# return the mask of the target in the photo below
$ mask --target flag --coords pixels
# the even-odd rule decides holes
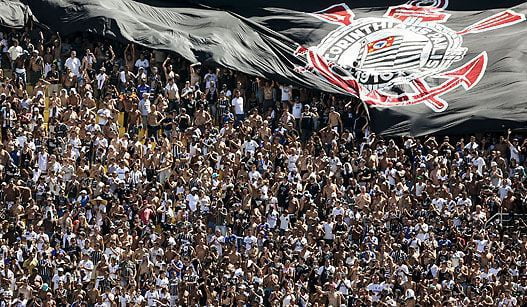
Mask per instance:
[[[410,0],[402,1],[373,0],[335,1],[254,0],[250,1],[216,0],[185,1],[135,0],[30,0],[25,11],[15,7],[0,11],[0,20],[15,25],[31,11],[34,19],[52,29],[68,34],[87,31],[118,40],[129,41],[153,48],[172,50],[188,60],[214,64],[282,82],[360,98],[368,107],[373,130],[378,133],[396,135],[406,134],[421,135],[432,133],[472,133],[526,126],[527,100],[522,90],[527,86],[527,59],[524,55],[527,49],[526,2],[513,0],[495,1]],[[22,1],[10,0],[2,4],[17,3]]]
[[[383,51],[381,50],[389,48],[393,46],[394,46],[395,37],[394,36],[390,36],[385,38],[374,41],[367,44],[367,52],[369,53]],[[398,39],[398,44],[396,44],[397,47],[400,43],[400,39]]]

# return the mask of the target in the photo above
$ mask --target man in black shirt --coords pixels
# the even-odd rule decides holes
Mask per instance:
[[[302,113],[300,119],[299,125],[301,133],[301,140],[303,141],[307,141],[311,136],[314,129],[314,114],[310,111],[310,107],[309,105],[305,105]]]

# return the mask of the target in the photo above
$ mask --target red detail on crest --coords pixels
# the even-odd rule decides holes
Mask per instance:
[[[298,46],[295,51],[294,54],[295,56],[302,55],[306,54],[308,51],[308,49],[306,47],[302,46]]]
[[[407,5],[400,5],[402,6],[390,7],[384,16],[395,18],[404,21],[411,18],[418,19],[424,22],[443,22],[447,20],[450,16],[450,14],[444,13],[441,9],[433,7],[423,7]]]
[[[458,80],[465,89],[468,90],[475,86],[479,81],[483,75],[486,68],[487,62],[487,57],[486,53],[482,53],[477,57],[464,65],[460,67],[455,70],[447,72],[441,74],[441,76],[450,77]]]
[[[353,95],[358,96],[360,86],[357,81],[353,79],[347,80],[342,77],[331,70],[331,67],[334,66],[334,63],[328,63],[326,59],[322,56],[312,50],[307,50],[307,59],[310,67],[311,65],[314,70],[327,80],[327,81]]]
[[[458,32],[458,34],[462,35],[466,34],[479,33],[500,28],[512,25],[520,22],[525,20],[525,15],[513,12],[514,11],[507,10],[482,20],[468,27],[463,30]]]
[[[385,38],[374,41],[367,44],[367,52],[370,53],[387,48],[391,47],[393,44],[395,39],[394,35],[389,37]]]
[[[442,99],[436,96],[437,97],[429,97],[429,99],[423,102],[426,104],[432,109],[437,112],[445,111],[448,106],[448,103]],[[423,80],[419,78],[414,80],[413,79],[412,83],[417,91],[421,94],[425,94],[429,92],[430,90],[427,83]]]
[[[355,15],[351,10],[346,4],[341,3],[331,6],[323,10],[311,14],[314,16],[325,21],[343,26],[347,26],[351,24],[353,19]]]
[[[441,74],[442,77],[448,78],[448,80],[436,87],[430,88],[421,80],[414,80],[413,84],[419,92],[416,94],[403,94],[399,96],[391,96],[383,94],[376,90],[370,92],[363,96],[363,101],[371,105],[383,106],[387,107],[392,106],[425,103],[430,106],[436,111],[443,111],[447,103],[440,98],[440,96],[451,91],[460,86],[462,86],[467,90],[476,85],[483,76],[487,65],[487,54],[484,52],[464,65],[455,70]]]

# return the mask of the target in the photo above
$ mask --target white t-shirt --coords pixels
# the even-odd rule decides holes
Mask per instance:
[[[270,228],[273,229],[275,228],[277,223],[278,217],[278,212],[275,210],[273,210],[267,217],[267,223],[268,223]]]
[[[483,173],[483,168],[486,164],[483,158],[482,157],[478,157],[478,158],[473,160],[473,165],[477,167],[477,170],[478,174],[482,175]]]
[[[437,210],[441,211],[446,204],[446,200],[442,198],[435,198],[432,200],[432,204],[436,209],[437,207]]]
[[[100,109],[97,111],[98,119],[98,125],[102,125],[103,126],[107,124],[108,122],[108,118],[112,117],[111,116],[111,112],[109,109],[103,108],[104,109]]]
[[[488,240],[474,240],[475,244],[476,242],[477,247],[477,251],[481,253],[483,252],[487,244],[488,244]]]
[[[157,306],[157,300],[159,299],[159,295],[158,295],[157,291],[150,291],[150,290],[145,293],[145,297],[147,301],[148,306]]]
[[[334,239],[333,228],[333,223],[327,223],[327,222],[323,224],[324,235],[324,239],[328,240],[332,240]]]
[[[468,207],[470,207],[472,205],[472,201],[468,198],[464,199],[460,197],[457,201],[457,205]]]
[[[101,73],[96,76],[97,82],[97,89],[102,89],[104,86],[108,76],[104,73]]]
[[[149,67],[149,61],[147,59],[141,60],[142,59],[137,59],[134,66],[138,69],[141,67],[142,67],[146,69]]]
[[[280,86],[281,92],[281,101],[289,101],[291,96],[292,90],[292,86],[282,86],[284,85]]]
[[[374,302],[379,301],[379,295],[386,287],[384,283],[378,284],[371,283],[367,286],[367,290],[373,292],[373,297],[372,297]]]
[[[395,177],[396,179],[397,174],[397,170],[394,168],[387,168],[385,171],[385,176],[387,177],[389,185],[391,186],[395,186],[396,182]]]
[[[38,165],[40,170],[44,172],[45,171],[47,170],[48,162],[48,153],[39,153],[38,156]]]
[[[289,226],[290,219],[289,215],[282,215],[279,217],[280,223],[280,229],[287,230],[288,230]]]
[[[65,62],[65,66],[69,68],[72,72],[72,73],[78,77],[80,77],[80,73],[81,61],[77,58],[76,57],[74,58],[69,57]]]
[[[140,111],[142,116],[148,116],[148,115],[150,112],[150,100],[148,99],[142,99],[139,103],[138,107]]]
[[[246,141],[243,145],[244,151],[245,149],[245,154],[254,154],[255,151],[259,146],[257,142],[253,140],[248,140],[250,141]]]
[[[257,238],[254,236],[247,236],[244,238],[244,242],[246,250],[250,250],[257,242]]]
[[[222,244],[225,243],[225,239],[224,236],[219,236],[213,235],[211,238],[210,242],[213,242],[213,244],[216,248],[220,256],[221,254],[222,256]]]
[[[118,178],[122,180],[125,180],[126,176],[126,172],[127,173],[129,172],[129,168],[125,166],[122,169],[119,165],[119,167],[117,167],[115,171],[116,171]]]
[[[165,91],[168,93],[172,91],[172,92],[177,93],[179,92],[178,86],[174,83],[171,85],[170,83],[167,83],[166,87],[165,85]]]
[[[126,307],[128,302],[130,301],[130,296],[127,294],[121,294],[120,296],[119,294],[118,300],[121,307]]]
[[[334,207],[332,211],[332,215],[335,216],[335,217],[340,215],[344,215],[345,211],[344,208],[340,207]]]
[[[197,210],[197,205],[199,200],[199,196],[197,195],[195,195],[189,194],[186,199],[188,203],[188,205],[191,211],[194,212]]]
[[[291,171],[297,170],[296,162],[298,161],[299,157],[298,155],[290,155],[287,160],[288,170],[288,171],[292,172]]]
[[[426,183],[422,182],[423,183],[416,183],[415,190],[415,194],[418,198],[419,197],[423,194],[422,193],[426,188]]]
[[[20,46],[12,46],[8,49],[7,53],[8,52],[12,61],[16,60],[19,56],[23,54],[23,48]]]
[[[243,115],[244,113],[243,98],[241,97],[236,98],[236,97],[232,99],[232,103],[231,104],[234,108],[234,110],[235,114],[239,115]]]
[[[248,174],[250,182],[254,182],[260,179],[261,177],[262,179],[261,173],[256,170],[254,171],[250,171]]]
[[[292,109],[292,113],[295,118],[296,119],[300,119],[302,112],[302,103],[298,102],[297,102],[293,105]]]
[[[479,146],[476,142],[469,142],[469,143],[465,145],[464,149],[471,150],[476,150],[480,147]]]
[[[519,162],[519,151],[517,147],[512,145],[510,146],[509,147],[510,153],[510,157],[511,161],[513,159],[517,161],[515,162]]]
[[[508,185],[504,186],[502,186],[499,188],[499,192],[500,200],[503,200],[507,195],[509,191],[512,191],[512,188]]]

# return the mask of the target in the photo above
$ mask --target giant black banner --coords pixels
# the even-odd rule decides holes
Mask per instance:
[[[363,1],[334,2],[330,1],[262,1],[206,0],[202,1],[106,0],[30,0],[25,2],[38,21],[65,34],[86,31],[151,47],[172,50],[192,61],[212,62],[247,73],[332,92],[360,97],[369,107],[374,130],[381,133],[418,135],[442,132],[468,133],[524,126],[527,118],[527,100],[523,89],[527,87],[527,51],[525,14],[527,7],[522,1],[455,1],[451,0]],[[0,20],[15,20],[13,16],[0,11]]]

